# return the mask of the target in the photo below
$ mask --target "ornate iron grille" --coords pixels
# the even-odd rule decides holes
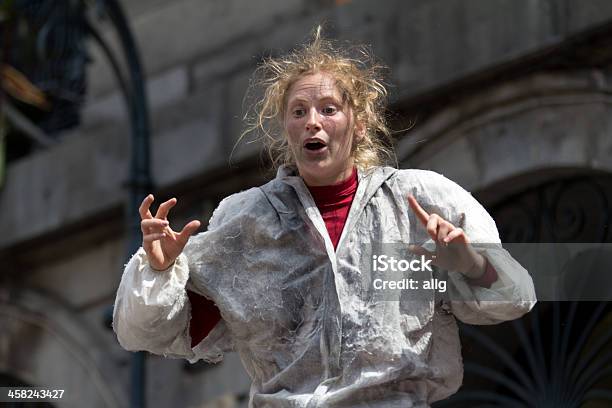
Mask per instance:
[[[435,404],[435,408],[534,407],[608,407],[612,404],[612,307],[609,302],[540,302],[528,315],[519,320],[490,327],[459,325],[464,346],[465,375],[464,386],[453,397]],[[609,222],[612,208],[612,177],[593,175],[552,181],[509,197],[501,203],[489,209],[498,225],[503,242],[611,242]]]

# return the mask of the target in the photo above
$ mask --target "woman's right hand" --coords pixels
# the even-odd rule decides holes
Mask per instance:
[[[171,229],[167,217],[169,211],[177,202],[175,197],[161,204],[153,218],[149,209],[154,200],[153,194],[149,194],[143,201],[139,209],[141,220],[141,230],[143,234],[143,248],[147,255],[150,266],[156,270],[164,270],[170,267],[183,250],[189,238],[200,227],[200,222],[196,220],[189,222],[180,232],[176,232]]]

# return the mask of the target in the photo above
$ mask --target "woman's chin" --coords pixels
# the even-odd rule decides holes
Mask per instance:
[[[330,171],[329,165],[323,160],[308,160],[298,164],[298,169],[300,170],[300,174],[308,174],[312,176],[319,176],[319,175],[323,176]]]

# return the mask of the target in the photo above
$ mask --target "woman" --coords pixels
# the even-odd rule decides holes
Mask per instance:
[[[536,303],[533,285],[528,273],[501,248],[494,221],[470,194],[453,182],[431,171],[400,170],[380,165],[390,154],[377,135],[389,135],[382,116],[386,91],[377,78],[379,70],[364,53],[356,60],[321,38],[318,30],[312,43],[282,58],[268,60],[257,70],[264,92],[249,130],[259,129],[267,140],[268,149],[278,169],[276,178],[263,186],[238,193],[223,200],[211,218],[207,232],[191,237],[200,224],[194,220],[177,233],[169,228],[167,216],[176,199],[162,203],[154,217],[149,210],[154,196],[148,196],[141,205],[143,245],[126,266],[115,304],[114,327],[122,347],[193,360],[220,361],[223,351],[237,350],[252,381],[250,407],[321,407],[325,406],[424,407],[455,392],[462,382],[462,365],[455,317],[472,324],[491,324],[520,317]],[[425,280],[435,277],[448,283],[448,290],[385,290],[371,283],[385,274],[370,265],[373,258],[392,255],[421,256],[422,266],[431,262],[435,270],[423,268]],[[209,313],[209,328],[194,341],[195,326],[203,324],[191,317],[202,310],[197,296],[187,294],[186,287],[215,303]]]

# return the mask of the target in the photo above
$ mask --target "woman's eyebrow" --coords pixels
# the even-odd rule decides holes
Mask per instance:
[[[288,104],[288,106],[292,106],[296,104],[303,103],[307,104],[311,102],[311,99],[309,98],[298,96],[294,96],[293,98],[289,99]],[[328,94],[330,95],[323,95],[316,100],[316,102],[320,102],[321,101],[325,102],[327,101],[331,101],[337,104],[341,104],[341,99],[332,94]]]
[[[322,101],[330,100],[336,103],[339,103],[340,101],[340,99],[333,95],[327,95],[323,96],[319,99]]]
[[[287,106],[290,107],[294,107],[294,106],[303,104],[308,103],[308,102],[309,101],[304,98],[292,98],[287,102]]]

